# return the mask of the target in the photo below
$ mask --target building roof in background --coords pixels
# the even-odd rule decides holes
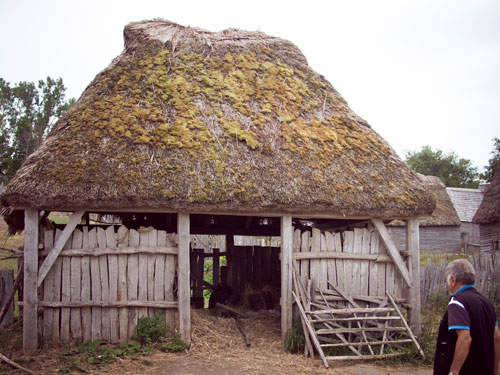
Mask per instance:
[[[500,223],[500,165],[496,170],[490,185],[484,194],[483,199],[473,219],[473,223],[483,224]]]
[[[454,206],[459,217],[461,222],[471,222],[479,207],[483,198],[483,192],[478,189],[459,188],[451,187],[447,187],[446,190]]]
[[[426,186],[429,192],[433,194],[436,199],[436,206],[431,216],[420,220],[420,226],[424,227],[429,226],[460,226],[460,218],[448,194],[447,194],[445,185],[439,177],[420,175]],[[400,220],[394,220],[388,225],[395,226],[404,226],[405,224]]]

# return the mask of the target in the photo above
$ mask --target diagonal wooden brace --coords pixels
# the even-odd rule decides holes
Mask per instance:
[[[58,257],[67,241],[80,221],[85,212],[86,211],[76,211],[71,217],[68,223],[65,227],[61,235],[57,240],[54,246],[50,251],[40,268],[38,273],[38,277],[37,286],[40,287],[43,281]]]

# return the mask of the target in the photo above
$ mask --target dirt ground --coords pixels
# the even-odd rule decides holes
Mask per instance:
[[[206,311],[193,311],[193,321],[192,344],[188,352],[174,354],[156,353],[141,360],[132,361],[128,359],[117,362],[104,369],[91,373],[96,374],[111,374],[130,375],[134,374],[165,375],[218,375],[222,374],[233,375],[247,374],[254,375],[285,375],[289,374],[320,375],[388,375],[392,374],[409,375],[431,375],[433,370],[428,367],[382,365],[376,362],[330,362],[330,369],[325,369],[322,363],[318,358],[314,359],[306,358],[302,355],[286,353],[282,348],[280,334],[279,317],[267,311],[259,312],[246,321],[244,326],[250,338],[251,346],[246,348],[233,320],[214,317]]]
[[[282,349],[279,316],[268,311],[262,311],[253,315],[250,319],[244,320],[244,327],[251,341],[251,347],[246,347],[233,319],[213,316],[206,310],[193,310],[192,319],[192,342],[190,350],[179,353],[165,353],[159,352],[133,360],[129,358],[119,359],[114,363],[98,369],[91,369],[90,374],[132,375],[146,374],[151,375],[238,375],[242,374],[257,375],[285,375],[289,374],[320,375],[387,375],[391,374],[408,375],[431,375],[433,370],[428,367],[410,365],[406,366],[383,365],[378,362],[330,362],[330,369],[325,369],[320,359],[305,358],[303,355],[287,353]],[[60,350],[43,350],[32,357],[21,356],[19,349],[14,352],[7,351],[3,353],[37,374],[43,375],[56,374],[64,365],[60,358]],[[0,363],[0,374],[22,374],[4,363]],[[23,347],[19,332],[9,332],[18,338],[12,344],[19,348]],[[84,372],[71,372],[78,375]]]

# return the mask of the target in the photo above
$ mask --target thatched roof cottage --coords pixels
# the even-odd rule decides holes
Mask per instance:
[[[500,168],[497,168],[493,177],[491,183],[484,194],[483,199],[477,211],[472,220],[474,224],[479,224],[481,252],[494,253],[500,251]]]
[[[413,254],[418,254],[418,218],[432,213],[435,202],[422,180],[365,121],[351,111],[346,102],[326,79],[312,70],[301,52],[290,42],[261,33],[232,29],[214,33],[161,20],[131,23],[124,29],[125,49],[108,67],[96,76],[76,103],[58,122],[43,145],[29,157],[1,195],[1,204],[11,212],[10,219],[23,210],[25,217],[25,316],[36,316],[36,304],[48,310],[81,305],[66,301],[53,302],[39,301],[36,292],[60,257],[72,257],[74,246],[68,239],[75,227],[83,234],[83,243],[92,244],[92,228],[78,227],[84,212],[132,215],[134,219],[154,216],[159,242],[161,230],[177,232],[176,242],[159,248],[166,257],[176,255],[177,299],[169,305],[156,301],[154,306],[177,307],[179,332],[189,342],[189,234],[225,233],[230,244],[232,235],[264,233],[281,235],[281,259],[282,329],[284,333],[291,325],[291,309],[293,225],[298,228],[300,219],[311,220],[317,226],[324,222],[339,224],[366,222],[370,230],[386,231],[382,221],[401,219],[409,222]],[[38,213],[43,210],[76,212],[59,238],[48,238],[38,271]],[[409,270],[395,247],[388,244],[388,251],[408,286],[418,283],[416,270]],[[138,249],[135,231],[121,228],[122,234],[108,236],[108,247],[115,248],[125,236],[127,249]],[[26,348],[36,346],[36,328],[25,326]],[[98,308],[114,310],[126,289],[109,301],[100,303]],[[123,301],[119,307],[136,306],[141,300],[139,279],[139,296]],[[93,244],[95,248],[107,247],[104,240]],[[25,319],[25,324],[37,325],[37,319]],[[135,278],[129,288],[137,288]],[[99,250],[99,256],[112,256]],[[59,285],[54,282],[54,296]]]
[[[430,192],[436,197],[436,206],[431,216],[420,221],[420,250],[430,251],[453,252],[458,252],[462,251],[462,241],[460,229],[460,219],[444,184],[440,178],[435,176],[421,176]],[[390,230],[402,249],[404,249],[406,243],[404,225],[400,220],[390,223]]]

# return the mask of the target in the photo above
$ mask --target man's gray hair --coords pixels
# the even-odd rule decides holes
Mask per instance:
[[[474,284],[475,280],[475,271],[472,265],[468,260],[464,259],[458,259],[449,263],[446,268],[445,273],[447,281],[450,275],[454,275],[458,283],[465,284],[465,285]]]

